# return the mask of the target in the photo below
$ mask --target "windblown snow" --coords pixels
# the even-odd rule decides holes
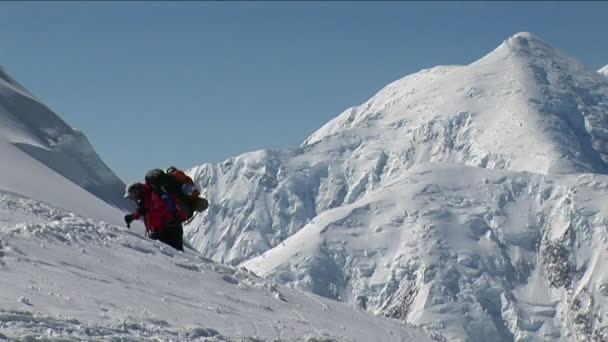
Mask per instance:
[[[608,245],[607,219],[608,123],[608,79],[530,33],[517,33],[481,59],[465,66],[440,66],[418,72],[391,83],[360,106],[351,107],[308,137],[300,147],[286,150],[260,150],[233,157],[220,164],[206,164],[190,170],[212,205],[187,228],[187,236],[195,248],[213,260],[242,266],[262,276],[379,314],[426,327],[437,340],[500,341],[608,341],[606,302],[608,280],[602,265]]]
[[[124,191],[124,183],[103,163],[82,133],[72,128],[47,107],[4,72],[0,68],[0,159],[0,189],[34,198],[89,217],[119,223],[121,217],[119,209],[129,208],[129,204],[121,196]]]

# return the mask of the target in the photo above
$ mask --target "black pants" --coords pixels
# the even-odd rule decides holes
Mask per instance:
[[[160,231],[161,232],[155,231],[151,232],[149,236],[151,239],[158,240],[180,251],[183,251],[183,227],[179,224],[177,225],[171,225]]]

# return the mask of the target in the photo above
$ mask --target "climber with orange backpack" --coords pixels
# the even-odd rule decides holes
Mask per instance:
[[[182,171],[173,166],[169,166],[165,171],[158,169],[150,170],[145,177],[146,183],[151,185],[153,188],[175,195],[181,207],[187,214],[187,221],[197,212],[201,212],[208,208],[209,204],[207,200],[200,197],[200,191],[196,187],[194,181]]]
[[[183,222],[189,222],[193,217],[195,212],[201,212],[208,208],[209,204],[207,200],[201,197],[192,179],[183,172],[172,166],[165,171],[158,169],[150,170],[145,177],[145,183],[132,183],[127,186],[124,197],[133,200],[137,205],[137,209],[134,213],[126,215],[124,219],[128,228],[133,220],[143,219],[146,229],[146,235],[152,239],[159,240],[179,250],[183,250]]]
[[[160,192],[150,184],[136,183],[132,183],[127,186],[124,197],[132,200],[137,204],[137,208],[134,213],[128,214],[123,218],[129,229],[131,222],[138,219],[143,219],[146,231],[146,236],[154,240],[158,240],[171,246],[178,250],[183,251],[183,231],[182,222],[187,219],[186,213],[178,206],[178,202],[174,195],[164,192]]]

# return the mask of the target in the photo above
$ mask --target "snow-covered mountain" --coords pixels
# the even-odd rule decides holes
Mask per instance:
[[[603,74],[608,76],[608,65],[605,66],[598,71]]]
[[[118,223],[121,218],[119,209],[129,208],[130,204],[122,198],[125,185],[101,160],[83,134],[67,125],[62,119],[8,75],[4,70],[0,70],[0,189],[44,201],[85,216]],[[119,221],[112,221],[117,217]]]
[[[19,341],[269,341],[431,341],[424,331],[394,320],[382,318],[331,300],[272,284],[246,271],[223,266],[208,260],[191,249],[183,253],[143,237],[142,231],[134,231],[82,217],[25,197],[0,192],[0,341]]]
[[[353,202],[369,191],[383,187],[414,164],[422,162],[446,162],[495,169],[557,174],[584,172],[606,173],[607,168],[608,138],[606,122],[608,115],[606,96],[607,79],[528,33],[520,33],[508,39],[486,56],[468,66],[441,66],[410,75],[392,83],[361,105],[348,109],[314,133],[298,148],[278,151],[260,150],[229,159],[220,164],[206,164],[190,170],[212,202],[210,210],[192,225],[191,238],[196,248],[214,259],[237,263],[277,245],[281,241],[296,232],[310,220],[326,210]]]
[[[530,33],[519,33],[509,38],[484,57],[466,66],[440,66],[409,75],[388,85],[363,104],[350,108],[312,134],[299,148],[278,151],[260,150],[229,159],[220,164],[206,164],[190,170],[211,202],[211,208],[187,227],[187,235],[195,248],[214,260],[243,265],[262,275],[387,316],[426,326],[441,337],[475,341],[550,340],[575,341],[608,339],[604,305],[607,284],[600,263],[608,246],[605,224],[608,159],[608,79]]]

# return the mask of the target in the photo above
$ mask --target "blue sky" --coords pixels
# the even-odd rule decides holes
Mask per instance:
[[[261,148],[274,149],[296,147],[311,133],[348,107],[362,103],[389,82],[424,68],[442,64],[467,64],[489,52],[509,36],[520,31],[533,32],[554,46],[567,51],[591,68],[597,69],[608,63],[608,19],[608,2],[244,2],[111,2],[0,2],[0,64],[14,77],[71,125],[86,134],[104,161],[126,182],[141,179],[148,169],[173,165],[184,168],[208,162],[219,162],[229,157]]]

